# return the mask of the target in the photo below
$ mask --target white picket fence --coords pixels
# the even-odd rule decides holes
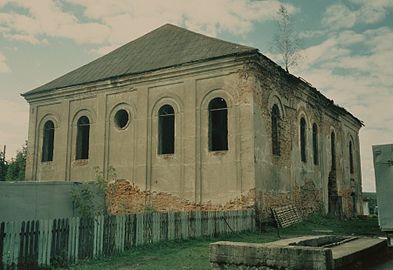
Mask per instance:
[[[82,259],[113,255],[133,247],[165,241],[195,238],[205,236],[214,236],[226,233],[240,232],[255,229],[255,213],[253,209],[247,210],[214,212],[210,211],[165,213],[145,213],[122,216],[97,216],[93,218],[81,218],[75,217],[71,218],[16,222],[0,222],[0,252],[1,260],[0,269],[36,269],[47,266],[64,266]]]

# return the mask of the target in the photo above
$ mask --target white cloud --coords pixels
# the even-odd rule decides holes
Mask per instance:
[[[357,24],[372,24],[380,22],[389,14],[389,8],[393,7],[393,0],[375,0],[371,1],[365,0],[350,0],[354,5],[355,3],[355,8],[350,9],[346,5],[342,3],[338,4],[334,4],[328,7],[322,19],[322,24],[332,29],[350,28]]]
[[[48,43],[46,39],[38,39],[32,35],[28,34],[11,34],[7,33],[3,35],[4,38],[13,41],[22,41],[30,43],[35,45],[40,44],[46,44]]]
[[[110,31],[108,27],[102,24],[94,22],[88,23],[81,23],[73,14],[63,11],[56,1],[48,0],[43,0],[35,2],[16,0],[10,0],[3,3],[23,8],[28,10],[28,15],[14,12],[10,13],[0,12],[0,24],[4,27],[8,28],[8,34],[4,37],[14,40],[21,40],[36,44],[41,42],[44,36],[51,37],[60,37],[69,38],[78,43],[95,43],[104,42]]]
[[[0,52],[0,73],[6,73],[11,71],[8,65],[7,65],[5,56]]]
[[[328,32],[324,30],[313,30],[311,31],[304,31],[299,33],[299,38],[302,39],[306,39],[311,38],[320,37],[326,34]]]
[[[7,27],[9,33],[6,38],[14,40],[21,40],[36,44],[41,42],[42,38],[49,37],[62,37],[71,39],[78,43],[88,43],[97,44],[103,47],[114,46],[122,44],[140,36],[166,23],[171,23],[183,26],[193,30],[214,36],[221,32],[228,32],[239,35],[246,33],[252,30],[255,22],[273,19],[280,4],[279,0],[250,1],[220,0],[211,1],[203,0],[195,2],[179,0],[170,0],[166,1],[156,0],[149,1],[139,0],[120,0],[116,1],[98,0],[69,0],[67,4],[72,4],[75,9],[82,9],[84,22],[70,11],[64,11],[60,1],[48,0],[35,1],[11,0],[3,0],[1,5],[7,4],[12,6],[24,8],[29,13],[0,13],[0,25]],[[287,4],[288,11],[292,13],[297,11],[292,5]]]
[[[355,24],[356,20],[356,14],[344,5],[342,4],[335,4],[328,7],[322,20],[322,24],[334,29],[345,28],[349,28],[353,26]]]
[[[15,156],[17,150],[19,150],[24,143],[27,138],[28,114],[28,106],[26,103],[10,101],[8,100],[0,99],[0,115],[6,115],[10,117],[0,117],[0,126],[5,127],[0,129],[0,146],[2,151],[3,145],[1,144],[7,142],[7,160]]]
[[[214,36],[221,32],[230,32],[238,35],[251,31],[255,22],[273,19],[281,2],[275,0],[259,1],[242,1],[226,0],[208,1],[206,0],[194,2],[178,0],[160,1],[124,0],[115,2],[87,0],[72,0],[74,4],[83,6],[87,17],[100,20],[106,25],[112,29],[111,33],[109,37],[110,45],[117,44],[121,44],[131,40],[166,23],[170,23],[183,26],[189,29],[206,34]],[[291,5],[288,5],[288,10],[293,13],[296,9]],[[205,8],[208,4],[209,8]]]
[[[362,129],[360,138],[361,142],[361,147],[363,182],[364,190],[375,190],[373,165],[372,161],[371,144],[393,143],[393,119],[391,107],[393,103],[393,67],[388,59],[393,59],[393,30],[386,27],[361,32],[347,31],[330,35],[328,39],[315,46],[307,48],[303,52],[307,59],[296,72],[306,78],[321,91],[364,121],[366,126]],[[335,72],[339,69],[341,73]]]

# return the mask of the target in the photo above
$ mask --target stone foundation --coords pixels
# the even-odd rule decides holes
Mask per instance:
[[[212,211],[233,210],[237,210],[253,208],[255,204],[255,190],[253,189],[234,199],[222,204],[212,204],[210,201],[202,204],[197,204],[189,200],[183,199],[168,193],[152,191],[143,191],[135,184],[127,180],[122,179],[110,184],[107,191],[108,205],[108,209],[111,214],[119,214],[138,213],[146,211],[168,212],[183,211]]]

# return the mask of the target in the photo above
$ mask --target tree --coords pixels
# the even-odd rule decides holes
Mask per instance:
[[[3,151],[4,152],[0,151],[0,181],[5,181],[7,172],[7,163],[5,159],[5,150]],[[5,149],[5,147],[3,148]]]
[[[287,72],[289,72],[289,68],[297,65],[300,58],[299,49],[300,51],[300,41],[298,37],[298,34],[294,31],[293,26],[294,22],[292,18],[288,13],[287,9],[284,5],[280,5],[280,7],[277,13],[277,32],[274,37],[273,46],[273,51],[278,54],[279,54],[281,59],[279,61],[284,67]]]
[[[26,164],[27,146],[27,141],[24,146],[23,145],[21,150],[17,151],[16,157],[12,159],[11,160],[8,164],[7,172],[6,175],[5,180],[8,181],[21,181],[25,180],[25,168]]]

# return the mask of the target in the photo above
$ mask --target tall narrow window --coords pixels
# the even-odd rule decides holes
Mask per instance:
[[[172,106],[168,105],[163,105],[159,111],[159,117],[158,138],[159,142],[158,147],[158,154],[173,154],[175,145],[175,116],[174,111]]]
[[[280,112],[278,107],[275,103],[272,108],[271,115],[272,135],[272,154],[278,156],[280,156],[280,122],[279,124],[280,118]]]
[[[77,132],[76,153],[76,160],[84,159],[88,159],[89,157],[89,141],[90,123],[89,119],[85,116],[83,116],[78,119],[77,126]]]
[[[210,101],[208,108],[209,112],[209,151],[219,151],[228,150],[228,124],[227,113],[228,113],[226,101],[222,98],[215,98]]]
[[[306,162],[306,122],[304,118],[302,117],[300,121],[300,140],[301,156],[301,160],[304,162]]]
[[[43,136],[42,155],[42,162],[53,161],[54,138],[54,131],[55,133],[54,127],[54,123],[50,120],[45,123],[43,132]]]
[[[318,165],[319,161],[319,156],[318,158],[319,153],[318,142],[318,127],[316,123],[314,123],[312,128],[313,144],[313,159],[314,165]]]
[[[349,144],[349,153],[350,169],[350,173],[353,174],[354,172],[354,168],[353,155],[352,142],[350,139]]]
[[[336,149],[335,134],[333,131],[331,134],[331,162],[332,170],[335,170],[336,168]]]

